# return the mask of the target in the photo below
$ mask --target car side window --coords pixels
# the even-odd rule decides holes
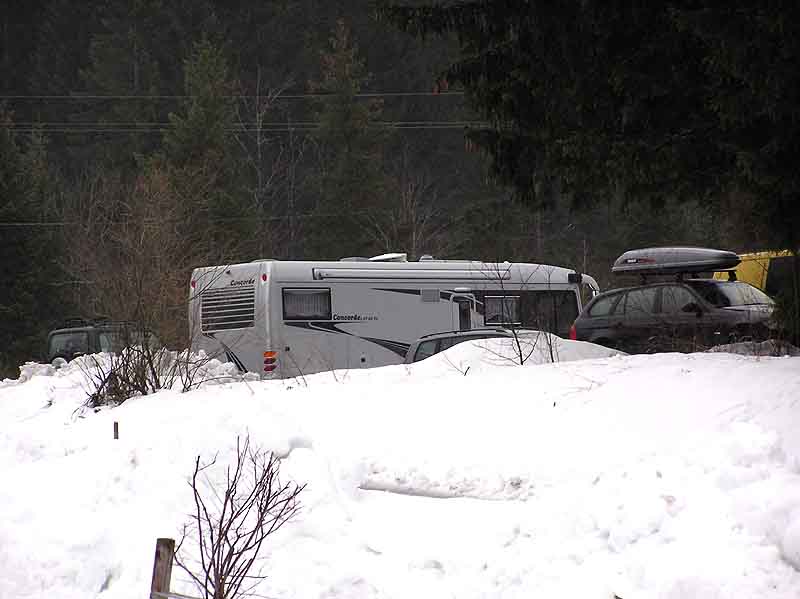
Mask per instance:
[[[102,331],[98,333],[98,339],[100,347],[100,352],[112,352],[114,348],[111,336],[109,333]]]
[[[439,345],[438,352],[441,352],[466,339],[465,338],[449,337],[444,337],[439,340]]]
[[[613,315],[614,311],[613,309],[619,297],[619,294],[614,294],[609,296],[598,299],[592,306],[589,312],[590,316],[596,317]]]
[[[428,340],[420,343],[416,351],[414,358],[415,362],[422,360],[431,356],[437,353],[436,348],[438,340]]]
[[[650,288],[641,288],[632,290],[627,293],[625,299],[625,303],[624,314],[628,317],[642,317],[651,315],[654,311],[655,300],[658,288],[652,287]]]
[[[662,287],[662,293],[661,312],[668,314],[677,314],[689,312],[694,310],[693,306],[697,306],[698,302],[692,293],[684,287],[671,285]]]

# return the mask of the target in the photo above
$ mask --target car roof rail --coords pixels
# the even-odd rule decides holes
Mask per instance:
[[[73,316],[69,317],[66,317],[64,323],[64,327],[69,327],[86,326],[91,324],[90,320],[86,318],[78,316]]]
[[[452,335],[462,333],[466,333],[468,334],[473,333],[477,334],[491,332],[497,332],[508,333],[512,329],[501,327],[480,327],[480,328],[440,331],[420,336],[419,339],[422,339],[439,335]]]

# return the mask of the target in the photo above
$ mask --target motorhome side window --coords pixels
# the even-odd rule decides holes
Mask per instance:
[[[486,296],[484,300],[485,302],[485,324],[520,324],[520,298],[517,296]]]
[[[284,320],[331,320],[331,289],[287,289],[282,289],[283,297],[283,314]]]

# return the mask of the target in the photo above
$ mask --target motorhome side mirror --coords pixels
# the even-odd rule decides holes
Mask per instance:
[[[576,284],[580,284],[582,281],[582,274],[580,273],[568,273],[568,282],[571,283]]]

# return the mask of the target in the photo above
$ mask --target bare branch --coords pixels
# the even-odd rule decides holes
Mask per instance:
[[[195,508],[189,525],[184,527],[184,538],[189,531],[196,535],[199,571],[193,568],[185,555],[188,551],[182,538],[175,553],[176,563],[205,594],[205,598],[224,599],[248,595],[267,577],[256,566],[264,560],[259,556],[265,540],[296,515],[300,508],[297,496],[305,488],[294,483],[279,484],[279,471],[280,459],[252,446],[248,435],[243,440],[237,437],[235,462],[225,468],[225,490],[220,494],[213,484],[201,485],[199,475],[215,463],[216,459],[201,467],[200,456],[196,458],[194,472],[190,481],[194,496]],[[212,510],[206,498],[207,493],[218,499],[218,505]]]

